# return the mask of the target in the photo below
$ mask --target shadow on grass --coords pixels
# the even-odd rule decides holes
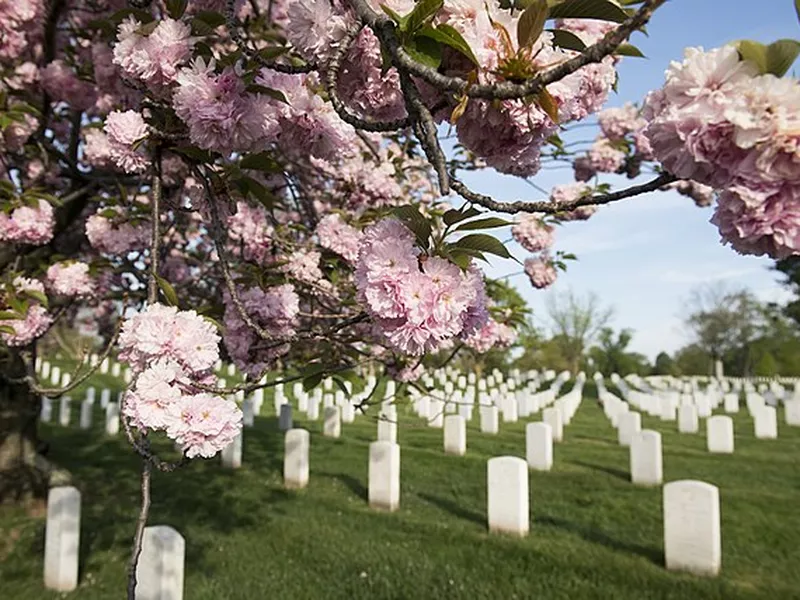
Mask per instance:
[[[583,461],[567,461],[572,464],[600,472],[602,472],[630,483],[630,474],[623,470],[612,467],[590,463]]]
[[[445,511],[458,518],[470,521],[482,526],[487,525],[487,519],[485,515],[479,513],[465,508],[453,501],[428,494],[417,494],[419,498]]]
[[[589,542],[598,544],[615,551],[619,551],[644,557],[655,564],[660,566],[664,564],[664,553],[660,549],[622,541],[613,538],[601,531],[591,528],[556,517],[546,516],[534,517],[534,524],[552,527],[577,535]]]
[[[322,476],[329,477],[340,482],[350,490],[358,499],[366,501],[368,500],[368,491],[365,485],[357,478],[344,473],[321,473],[318,475]]]

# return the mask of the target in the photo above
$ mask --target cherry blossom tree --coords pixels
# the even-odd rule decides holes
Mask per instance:
[[[671,187],[702,205],[716,204],[713,220],[723,241],[738,252],[784,258],[800,251],[800,84],[786,73],[800,50],[794,39],[768,45],[745,41],[710,50],[693,48],[668,68],[664,85],[637,104],[602,110],[617,79],[618,62],[642,55],[628,40],[642,30],[666,0],[129,0],[0,0],[0,237],[2,365],[0,369],[0,473],[19,494],[46,486],[48,466],[37,453],[36,421],[42,396],[59,396],[89,379],[96,365],[85,356],[66,387],[51,388],[36,379],[37,342],[57,323],[84,322],[88,309],[104,342],[101,358],[114,353],[134,370],[122,407],[125,435],[142,459],[143,508],[136,528],[128,591],[131,598],[148,506],[151,469],[173,470],[191,458],[213,456],[234,438],[243,418],[229,394],[298,379],[310,388],[327,375],[351,378],[361,365],[379,363],[400,382],[418,378],[425,355],[486,350],[511,343],[522,314],[492,291],[479,265],[491,256],[517,260],[491,230],[511,227],[513,237],[530,255],[521,259],[534,288],[550,286],[572,255],[551,252],[556,226],[589,218],[599,206]],[[484,168],[528,180],[553,162],[573,164],[575,181],[554,187],[543,200],[504,202],[466,186],[462,173]],[[248,375],[246,384],[220,388],[212,366],[223,355]],[[564,139],[595,115],[599,132],[587,150],[578,152]],[[183,459],[171,464],[152,452],[149,439],[166,435],[182,449]],[[605,172],[650,179],[615,191],[600,179]],[[443,151],[442,137],[458,139],[452,152]],[[272,369],[283,374],[270,383],[262,377]]]

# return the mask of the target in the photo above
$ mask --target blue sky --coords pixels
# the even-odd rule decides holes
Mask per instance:
[[[593,291],[616,310],[612,326],[636,330],[631,348],[652,358],[661,350],[675,351],[690,339],[681,324],[682,309],[693,287],[711,281],[720,281],[729,286],[747,287],[764,300],[781,301],[787,297],[768,259],[740,256],[720,243],[716,228],[708,222],[713,210],[696,208],[691,200],[669,191],[634,198],[602,208],[587,222],[569,223],[557,231],[556,248],[577,254],[579,261],[571,263],[567,273],[562,273],[554,290],[570,288],[581,295]],[[618,106],[628,101],[640,101],[647,91],[661,86],[669,61],[681,58],[685,46],[716,47],[732,40],[747,38],[769,43],[782,37],[800,38],[800,29],[792,0],[672,0],[657,12],[649,27],[649,38],[637,33],[632,40],[645,54],[648,59],[625,59],[620,67],[619,94],[612,94],[608,106]],[[464,175],[465,181],[474,188],[502,200],[543,199],[541,194],[522,181],[489,172]],[[533,307],[537,324],[546,324],[545,297],[550,292],[534,290],[522,275],[510,279]],[[571,169],[542,171],[533,181],[544,189],[573,180]],[[486,272],[493,277],[519,272],[517,263],[497,260]],[[522,261],[528,253],[512,244],[511,250]],[[584,140],[593,138],[595,129],[584,129]],[[620,186],[627,182],[618,178]]]

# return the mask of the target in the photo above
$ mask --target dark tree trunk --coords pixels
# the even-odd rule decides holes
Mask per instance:
[[[44,449],[38,438],[37,429],[41,400],[26,383],[14,382],[25,376],[25,367],[20,355],[12,351],[9,357],[0,364],[0,503],[19,503],[35,497],[42,497],[46,494],[52,469],[50,464],[43,456]]]

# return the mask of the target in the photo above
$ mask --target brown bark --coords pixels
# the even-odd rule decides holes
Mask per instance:
[[[46,495],[52,467],[42,454],[46,449],[38,438],[37,429],[41,400],[26,383],[20,383],[13,381],[23,377],[25,372],[24,364],[18,354],[13,352],[0,363],[0,503],[20,503],[30,499]]]

